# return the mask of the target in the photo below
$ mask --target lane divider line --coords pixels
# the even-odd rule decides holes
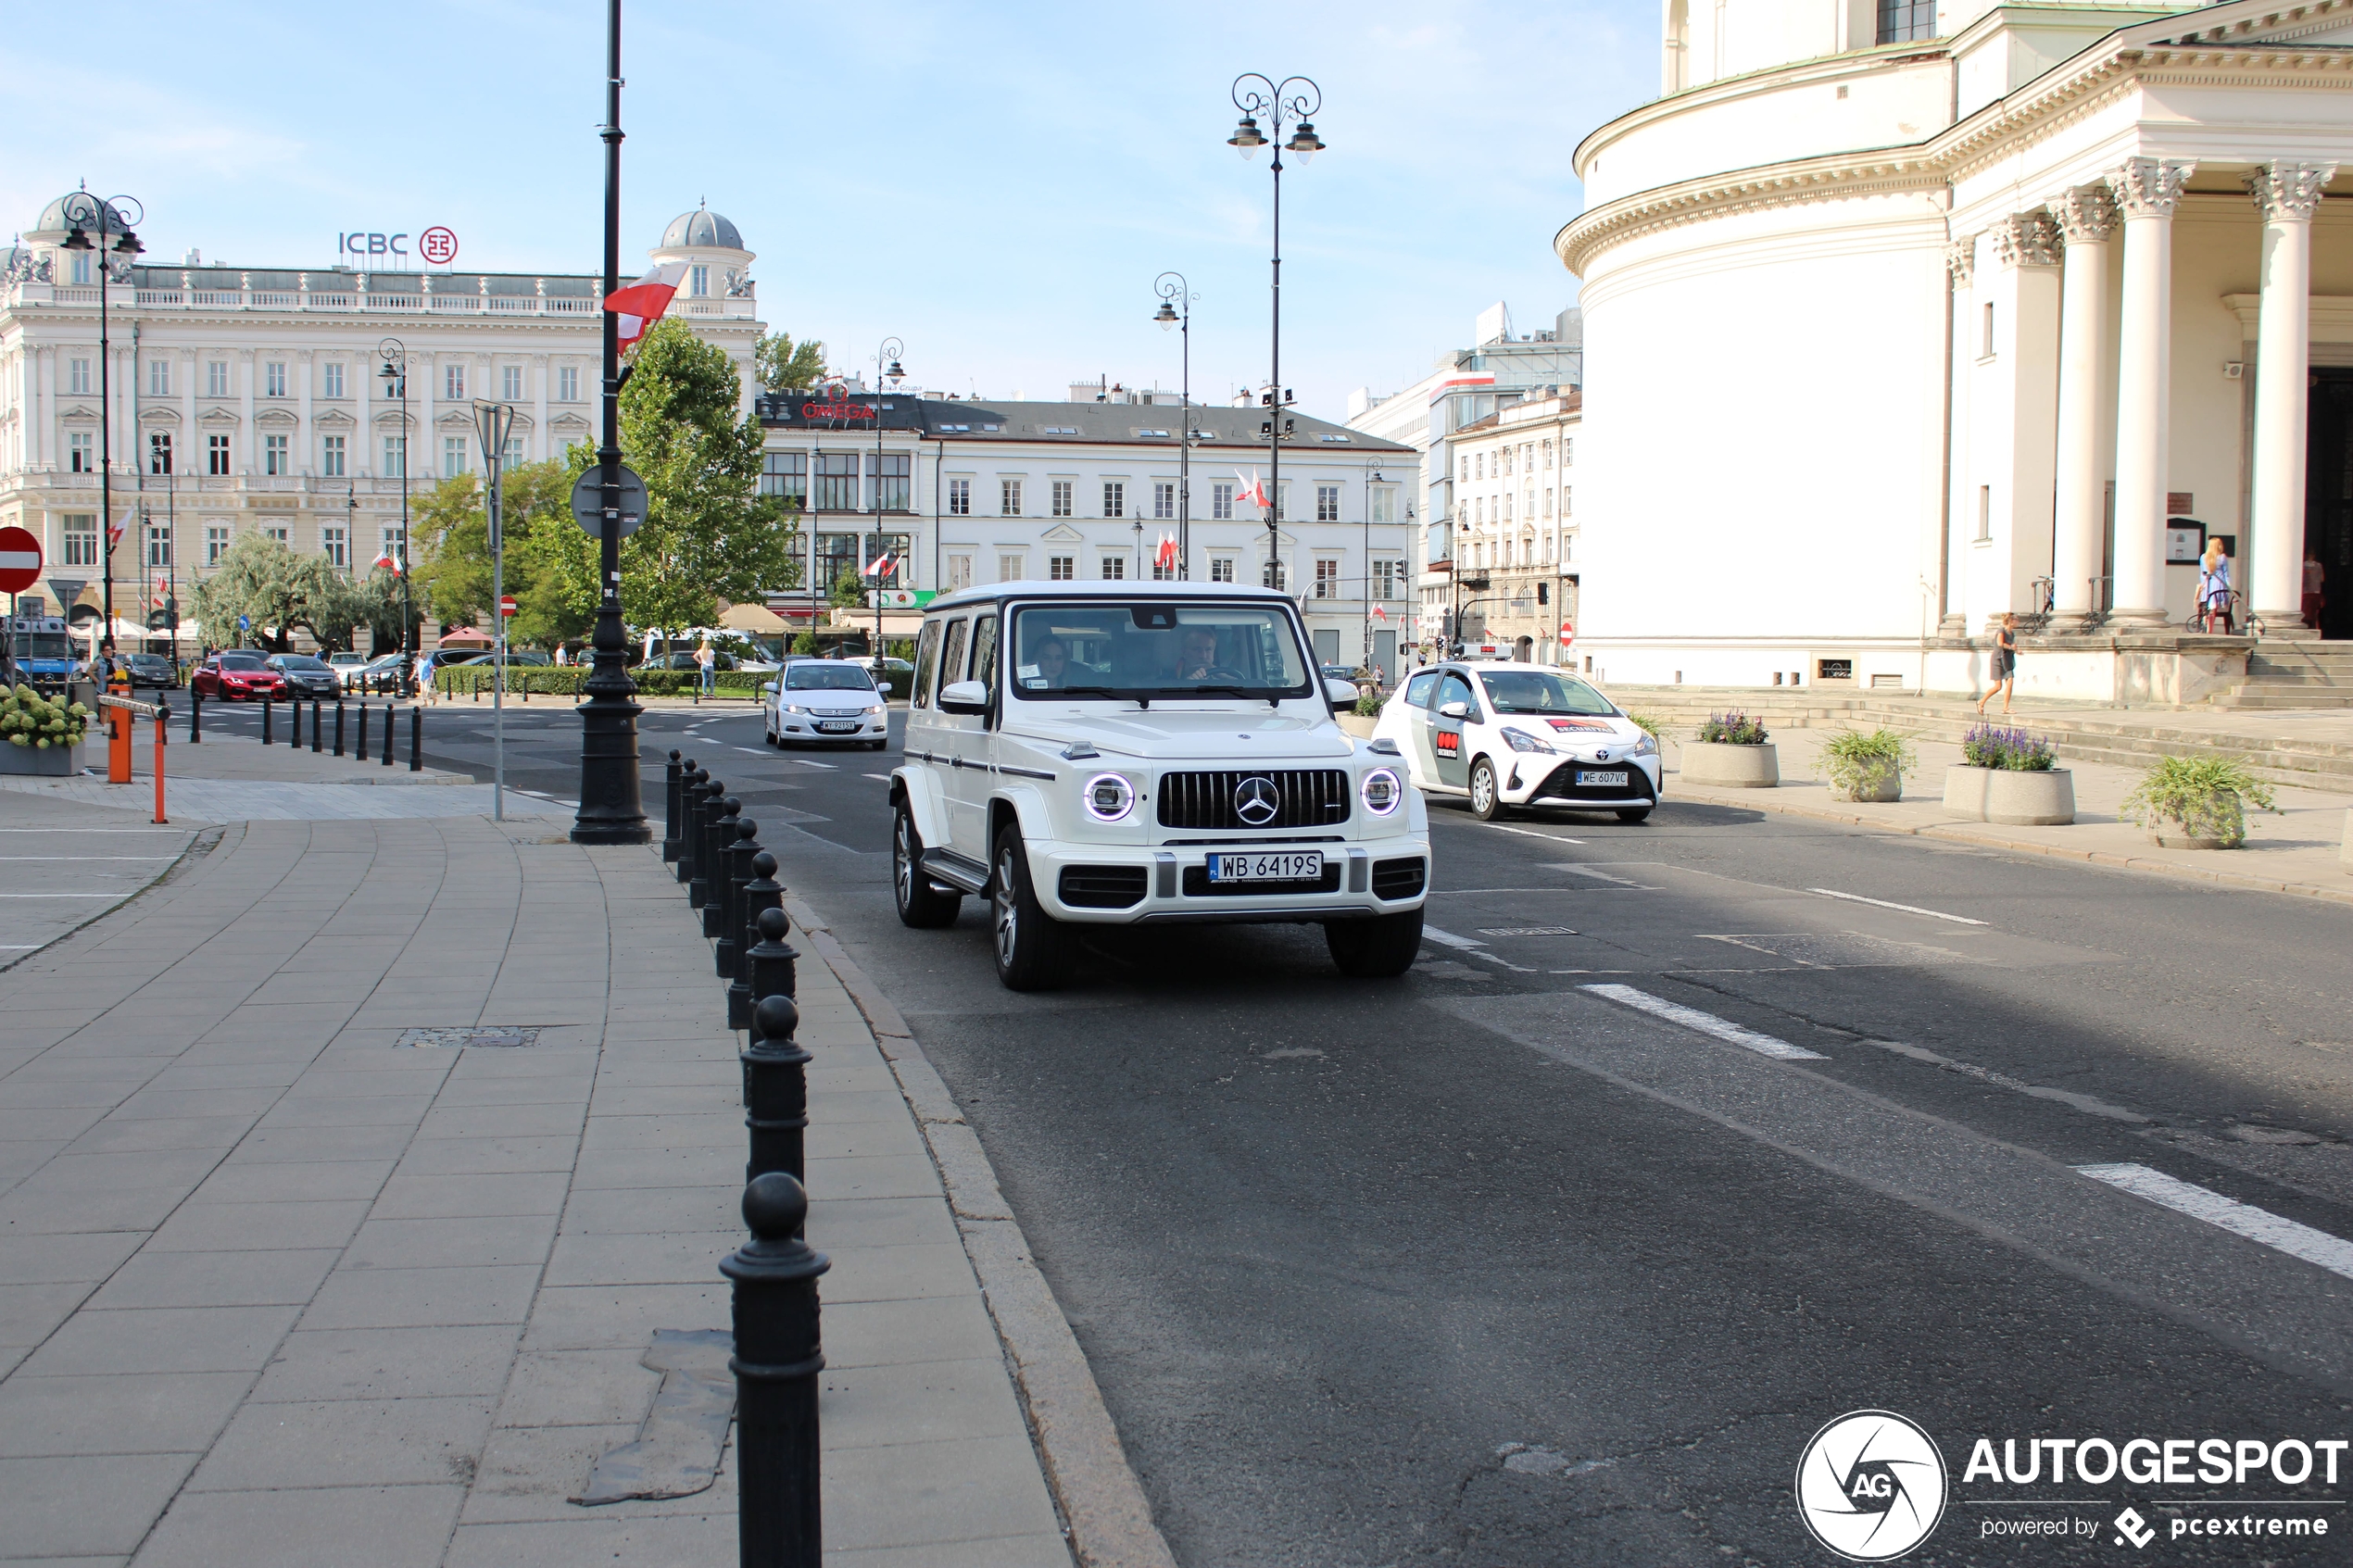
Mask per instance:
[[[1641,888],[1643,884],[1592,867],[1571,863],[1557,863],[1552,867],[1570,873],[1630,888]]]
[[[1946,1071],[1950,1071],[2010,1091],[2067,1105],[2086,1113],[2133,1124],[2147,1124],[2151,1118],[2085,1094],[2031,1084],[1999,1072],[1947,1057],[1934,1051],[1907,1043],[1883,1039],[1869,1039],[1867,1043]]]
[[[2134,1162],[2077,1166],[2077,1173],[2316,1265],[2353,1280],[2353,1243]]]
[[[1670,1022],[1690,1030],[1742,1047],[1772,1059],[1788,1060],[1830,1060],[1822,1054],[1744,1027],[1698,1010],[1675,1003],[1630,986],[1614,984],[1588,985],[1578,988]]]
[[[1539,970],[1511,962],[1488,950],[1485,943],[1440,929],[1424,923],[1423,938],[1458,950],[1505,969],[1523,973],[1537,973]]]
[[[1816,887],[1805,890],[1817,895],[1924,916],[1969,926],[1986,926],[1987,922],[1899,903],[1892,902],[1831,889]]]
[[[1489,822],[1482,825],[1491,830],[1540,838],[1552,842],[1583,846],[1587,841],[1531,829],[1514,827],[1493,822]]]

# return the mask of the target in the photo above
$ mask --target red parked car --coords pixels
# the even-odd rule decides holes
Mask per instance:
[[[241,649],[214,653],[194,671],[189,680],[192,690],[199,695],[222,700],[283,698],[287,693],[283,675],[267,663],[267,655],[258,650]]]

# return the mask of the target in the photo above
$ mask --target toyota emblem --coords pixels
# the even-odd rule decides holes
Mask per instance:
[[[1609,751],[1605,748],[1600,748],[1595,753],[1596,760],[1605,762],[1609,758]]]
[[[1279,794],[1274,779],[1265,775],[1249,775],[1240,780],[1235,788],[1234,806],[1237,816],[1245,825],[1254,827],[1265,825],[1274,820],[1279,810]]]

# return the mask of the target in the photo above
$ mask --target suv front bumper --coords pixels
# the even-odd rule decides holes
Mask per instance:
[[[1428,886],[1431,853],[1427,838],[1403,835],[1376,840],[1295,846],[1321,851],[1325,875],[1317,883],[1270,884],[1248,892],[1227,891],[1206,877],[1209,854],[1278,847],[1265,843],[1134,848],[1032,842],[1026,845],[1031,883],[1040,904],[1055,920],[1076,923],[1255,923],[1378,917],[1420,908]]]

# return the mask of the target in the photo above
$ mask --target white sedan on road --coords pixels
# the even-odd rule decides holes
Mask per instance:
[[[887,745],[888,726],[886,699],[866,670],[848,660],[799,659],[787,661],[775,681],[765,684],[766,741],[773,746],[821,743],[861,745],[878,751]]]
[[[1412,783],[1429,795],[1466,797],[1475,816],[1490,821],[1512,808],[1551,808],[1617,814],[1623,822],[1641,822],[1656,804],[1661,793],[1661,761],[1655,741],[1599,691],[1577,677],[1547,666],[1511,662],[1447,662],[1416,671],[1383,706],[1374,737],[1391,741],[1406,759]]]

